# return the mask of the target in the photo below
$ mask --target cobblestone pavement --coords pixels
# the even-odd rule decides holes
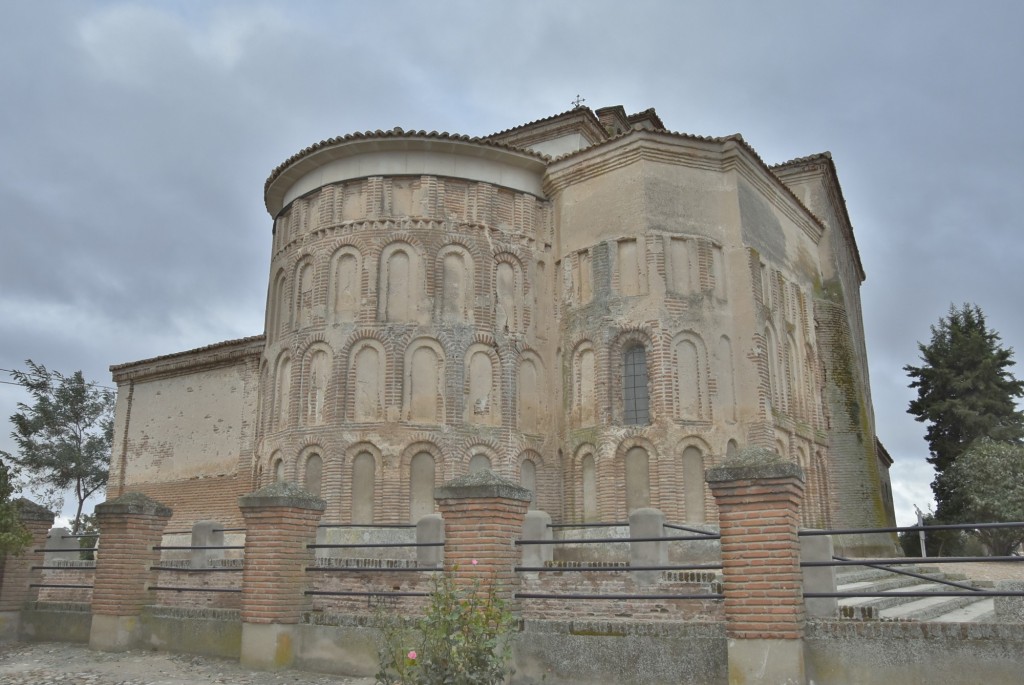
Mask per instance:
[[[206,657],[134,650],[120,653],[109,653],[93,651],[82,645],[61,643],[0,643],[0,682],[4,685],[208,685],[213,684],[236,685],[373,685],[374,678],[350,678],[291,670],[273,673],[251,671],[241,668],[236,661]]]

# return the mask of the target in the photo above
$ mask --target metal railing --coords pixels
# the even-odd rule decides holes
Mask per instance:
[[[514,566],[514,572],[521,573],[604,572],[617,573],[675,571],[691,571],[716,572],[722,569],[722,563],[643,565],[603,564],[595,562],[576,566],[547,565],[541,566]],[[648,600],[655,601],[678,600],[722,600],[725,596],[720,592],[696,593],[550,593],[516,592],[513,596],[518,599],[597,600]],[[539,545],[553,546],[587,544],[638,543],[707,540],[720,538],[719,534],[673,524],[663,523],[662,528],[696,533],[700,535],[627,537],[541,540],[518,539],[513,542],[516,546]],[[629,523],[610,523],[564,524],[549,524],[549,528],[606,527],[623,527]]]
[[[938,563],[949,564],[963,564],[997,562],[1024,562],[1024,556],[970,556],[946,557],[850,558],[834,555],[830,561],[801,561],[801,568],[828,567],[840,568],[862,566],[918,579],[957,589],[953,590],[903,591],[898,588],[881,591],[803,592],[804,598],[837,598],[944,597],[1024,597],[1024,591],[983,589],[959,582],[893,567],[908,565],[914,566]],[[943,524],[923,526],[821,530],[802,530],[797,533],[800,537],[843,535],[881,534],[945,530],[961,530],[968,531],[981,529],[1024,528],[1024,522]]]

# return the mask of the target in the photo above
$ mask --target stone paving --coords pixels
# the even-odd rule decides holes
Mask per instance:
[[[0,643],[0,682],[4,685],[208,685],[213,684],[236,685],[374,685],[374,678],[352,678],[291,670],[273,673],[251,671],[241,668],[236,661],[222,659],[136,650],[117,653],[96,652],[83,645],[62,643]]]

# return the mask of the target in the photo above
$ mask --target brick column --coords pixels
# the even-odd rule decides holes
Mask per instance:
[[[152,548],[160,544],[165,527],[172,514],[171,509],[139,493],[128,493],[96,506],[95,511],[100,532],[92,596],[92,619],[89,643],[91,648],[106,651],[117,651],[129,649],[136,645],[138,638],[139,616],[144,605],[151,601],[151,593],[148,588],[154,573],[149,568],[160,561],[160,551]]]
[[[533,498],[530,491],[487,470],[454,479],[435,491],[435,499],[441,512],[445,528],[445,546],[444,565],[447,572],[457,567],[455,578],[456,585],[467,587],[478,581],[485,584],[493,582],[498,597],[510,603],[519,583],[513,569],[519,556],[514,540],[520,537],[529,502]]]
[[[803,497],[803,472],[797,464],[780,460],[774,452],[760,448],[751,448],[741,452],[738,458],[722,467],[709,470],[706,477],[719,509],[729,667],[729,682],[750,685],[802,685],[806,682],[803,653],[805,615],[802,592],[798,530],[800,505]]]
[[[315,497],[294,483],[278,482],[238,499],[246,530],[241,610],[242,628],[241,663],[246,667],[267,670],[279,670],[293,664],[297,650],[298,633],[297,626],[303,614],[310,606],[310,597],[304,594],[307,584],[306,567],[314,563],[314,552],[306,547],[315,542],[317,526],[325,508],[325,500]]]
[[[19,555],[10,555],[0,558],[0,641],[16,640],[19,634],[21,619],[21,611],[25,603],[38,596],[37,589],[29,586],[40,582],[42,575],[40,570],[33,570],[32,567],[42,565],[44,560],[44,548],[49,530],[54,520],[54,514],[43,507],[27,499],[21,498],[16,501],[21,522],[31,536],[31,540],[25,550]]]

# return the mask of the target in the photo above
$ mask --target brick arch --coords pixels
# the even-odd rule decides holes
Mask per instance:
[[[421,335],[414,338],[408,343],[403,358],[402,382],[403,420],[414,421],[413,416],[415,410],[413,393],[413,359],[417,351],[425,348],[430,349],[436,356],[437,365],[436,369],[435,390],[434,419],[416,418],[415,422],[420,423],[443,424],[446,419],[445,372],[449,357],[440,341],[434,337]]]
[[[614,511],[616,518],[628,516],[626,494],[624,490],[627,483],[626,472],[626,455],[635,448],[640,448],[646,452],[648,460],[648,492],[649,506],[661,509],[663,505],[661,496],[660,477],[664,469],[661,463],[661,456],[653,442],[641,434],[631,434],[619,441],[614,450],[612,458],[604,463],[604,475],[599,466],[599,492],[600,486],[621,488],[621,493],[614,504]],[[610,474],[611,478],[601,476]]]
[[[372,498],[374,509],[373,518],[374,522],[379,520],[387,504],[383,501],[385,464],[382,452],[371,440],[361,440],[351,444],[344,450],[341,465],[342,471],[340,501],[341,521],[352,523],[353,519],[354,477],[353,471],[357,457],[364,452],[372,457],[374,465],[374,481]]]
[[[389,367],[390,351],[376,334],[358,338],[354,336],[344,347],[339,361],[344,364],[345,373],[339,375],[342,380],[339,384],[340,403],[344,408],[341,414],[354,421],[358,420],[381,421],[386,419],[385,415],[389,390],[388,373]],[[361,350],[367,346],[377,350],[379,367],[376,374],[376,379],[378,384],[376,416],[356,418],[357,412],[356,382],[357,378],[356,357]]]
[[[476,423],[488,425],[501,425],[503,413],[502,368],[500,355],[495,347],[481,342],[472,342],[463,354],[463,383],[462,391],[463,413],[462,420],[467,423]],[[476,406],[480,398],[474,399],[472,395],[472,387],[471,364],[476,354],[485,354],[491,362],[490,393],[487,406]]]
[[[714,520],[717,513],[709,488],[705,485],[704,474],[717,460],[709,443],[700,435],[692,434],[684,437],[677,442],[671,460],[671,468],[669,472],[664,470],[660,473],[662,500],[666,517],[674,520],[703,523]],[[689,463],[687,454],[689,449],[695,449],[700,454],[699,473],[695,470],[696,464]],[[692,516],[690,507],[699,507],[699,518]],[[699,497],[699,505],[688,501],[692,497]]]
[[[465,443],[463,447],[459,450],[460,458],[456,468],[460,475],[468,473],[471,459],[479,453],[485,456],[490,460],[492,471],[504,477],[509,477],[508,459],[502,457],[503,447],[494,439],[475,439]]]
[[[636,325],[622,327],[612,333],[607,347],[608,353],[605,362],[608,382],[604,384],[608,394],[612,420],[616,424],[624,425],[623,389],[624,369],[624,355],[627,350],[638,345],[644,348],[647,373],[647,386],[649,398],[649,412],[647,425],[654,424],[663,412],[662,392],[651,380],[655,378],[664,378],[661,360],[663,350],[655,344],[656,338],[646,326]]]

